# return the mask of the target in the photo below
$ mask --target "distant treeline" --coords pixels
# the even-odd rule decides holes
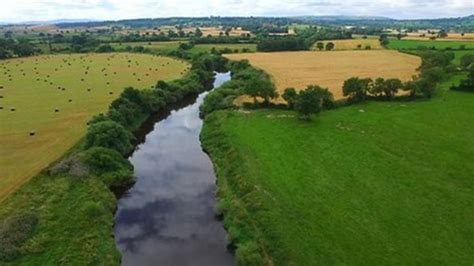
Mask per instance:
[[[271,37],[261,38],[258,43],[257,48],[258,51],[266,52],[277,51],[285,51],[308,50],[310,49],[312,45],[318,41],[325,40],[348,39],[352,38],[352,33],[353,32],[337,28],[328,28],[310,27],[300,32],[294,36],[292,35],[276,37]]]
[[[198,18],[185,17],[146,19],[139,19],[115,21],[86,22],[74,23],[63,23],[57,24],[60,28],[81,27],[116,26],[131,27],[129,28],[157,27],[169,25],[176,25],[196,27],[211,26],[238,27],[254,32],[258,32],[262,28],[271,32],[270,28],[265,29],[266,25],[281,27],[287,26],[293,24],[320,25],[325,26],[357,26],[387,28],[409,28],[413,29],[428,28],[438,28],[449,29],[459,31],[474,31],[474,15],[466,17],[454,18],[426,19],[412,20],[399,20],[382,17],[358,17],[336,16],[323,16],[289,17],[205,17]]]

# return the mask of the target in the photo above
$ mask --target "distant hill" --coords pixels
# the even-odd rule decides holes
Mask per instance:
[[[396,19],[378,16],[308,16],[286,17],[222,17],[218,16],[204,17],[180,17],[158,18],[150,18],[108,21],[99,21],[84,19],[63,19],[47,21],[33,21],[21,23],[22,24],[54,24],[60,27],[91,27],[112,25],[127,26],[132,28],[147,27],[157,27],[167,25],[208,26],[219,26],[232,27],[241,26],[251,29],[263,24],[270,24],[278,26],[283,26],[294,23],[305,24],[332,25],[374,26],[375,27],[401,27],[424,28],[434,28],[455,29],[467,31],[474,31],[474,14],[466,17],[429,19]],[[7,24],[0,22],[1,26]]]

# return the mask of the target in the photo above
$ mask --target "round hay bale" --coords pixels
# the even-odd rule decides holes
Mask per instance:
[[[109,92],[109,95],[113,95],[113,92]]]
[[[3,110],[3,106],[0,106],[0,110]]]
[[[35,131],[30,131],[29,134],[31,136],[35,136],[36,132],[35,134]]]
[[[72,99],[69,99],[68,102],[71,103],[72,101]]]
[[[88,92],[92,91],[90,90],[92,89],[87,89]]]
[[[14,107],[13,107],[9,110],[14,111],[17,109]]]
[[[60,111],[59,110],[57,107],[55,110],[56,113]]]

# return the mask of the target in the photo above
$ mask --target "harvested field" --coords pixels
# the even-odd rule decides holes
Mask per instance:
[[[378,50],[374,51],[344,51],[322,52],[289,52],[267,53],[231,54],[225,56],[232,60],[238,60],[247,59],[256,67],[264,70],[271,75],[279,93],[283,92],[285,88],[292,87],[296,89],[304,89],[307,85],[316,84],[328,88],[334,95],[335,99],[343,98],[342,91],[343,82],[347,79],[354,76],[375,78],[379,77],[390,78],[399,78],[404,81],[409,80],[417,73],[417,69],[421,63],[420,57],[387,50]],[[276,102],[284,102],[281,98]],[[243,98],[239,101],[245,101]]]
[[[0,196],[0,200],[13,191],[30,178],[59,158],[76,144],[84,135],[87,121],[94,115],[106,111],[110,103],[128,86],[140,88],[150,88],[160,79],[169,80],[181,77],[187,70],[188,64],[171,58],[137,54],[119,53],[121,54],[81,54],[50,56],[42,56],[0,61],[0,107]]]
[[[364,39],[360,38],[362,39],[356,39],[338,40],[322,41],[325,45],[329,42],[335,43],[334,44],[334,50],[363,50],[368,49],[369,46],[371,50],[372,49],[383,49],[383,48],[378,40],[379,39]],[[312,50],[318,50],[315,43],[312,48]]]

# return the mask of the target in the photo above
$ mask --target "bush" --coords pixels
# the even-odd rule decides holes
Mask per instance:
[[[88,216],[90,218],[95,218],[100,216],[104,213],[104,209],[102,205],[98,202],[86,201],[83,206],[83,211],[87,217]]]
[[[82,153],[82,159],[90,168],[94,174],[98,175],[103,182],[108,186],[118,186],[125,185],[129,184],[133,182],[133,167],[129,161],[116,151],[111,149],[100,147],[94,147]]]
[[[93,123],[89,128],[85,138],[84,148],[87,149],[94,147],[94,146],[108,148],[115,150],[121,154],[124,155],[130,151],[132,147],[131,142],[131,134],[121,125],[116,122],[112,121],[102,121],[104,122]]]
[[[294,105],[295,110],[299,113],[299,118],[305,120],[310,120],[310,114],[316,114],[320,112],[322,108],[322,97],[323,99],[322,93],[323,89],[321,87],[312,85],[314,86],[308,86],[307,89],[300,91],[296,98],[295,107]]]
[[[264,261],[259,251],[259,247],[255,242],[249,241],[247,242],[239,245],[236,254],[238,265],[251,266],[256,266],[265,265]]]
[[[93,147],[85,151],[82,156],[82,160],[86,163],[95,174],[102,174],[113,171],[125,169],[126,170],[132,170],[133,168],[129,161],[124,158],[121,154],[114,150],[108,148],[98,147]]]
[[[32,234],[35,229],[38,222],[38,218],[36,214],[30,213],[23,213],[11,216],[0,222],[0,261],[10,261],[17,257],[22,245],[30,238]]]

